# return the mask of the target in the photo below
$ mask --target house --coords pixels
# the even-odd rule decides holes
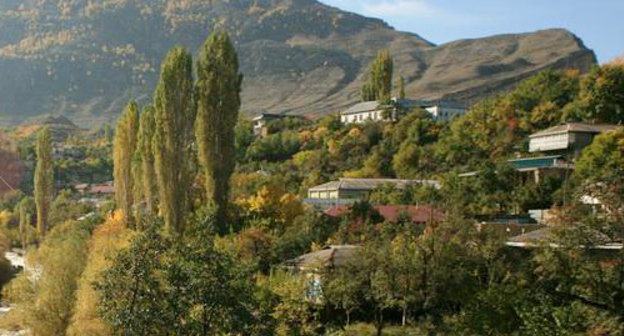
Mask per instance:
[[[455,117],[463,115],[466,113],[467,109],[465,105],[453,101],[445,100],[430,102],[422,101],[417,105],[427,111],[434,119],[438,119],[449,120]]]
[[[478,222],[477,227],[477,231],[492,232],[498,234],[499,236],[508,238],[528,233],[542,229],[545,227],[544,222],[538,220],[528,213],[523,215],[502,215],[491,218],[483,218],[477,217]]]
[[[397,189],[404,189],[410,186],[417,185],[430,186],[439,189],[441,186],[439,182],[431,180],[412,180],[390,179],[379,178],[377,179],[351,178],[342,178],[337,181],[329,182],[309,189],[305,203],[320,209],[325,209],[337,205],[347,205],[352,204],[358,201],[367,199],[373,190],[386,186],[391,186]]]
[[[355,245],[336,245],[326,247],[322,250],[314,251],[284,262],[280,267],[287,270],[304,273],[307,280],[307,287],[305,292],[305,296],[310,302],[320,303],[323,299],[323,288],[322,290],[323,279],[322,275],[324,271],[344,267],[348,265],[354,258],[359,251],[360,247]]]
[[[534,231],[510,238],[506,243],[506,246],[514,248],[532,249],[547,245],[554,248],[558,248],[560,245],[555,242],[553,227],[550,226]],[[607,255],[611,254],[615,254],[624,249],[624,245],[622,241],[614,241],[606,236],[596,236],[594,241],[600,241],[600,243],[589,247],[590,249],[598,253]]]
[[[96,184],[79,184],[74,186],[75,190],[85,195],[93,197],[104,197],[116,194],[113,181],[109,181],[104,183]]]
[[[288,118],[304,120],[306,117],[293,115],[275,114],[264,113],[257,116],[252,119],[253,123],[253,130],[255,135],[263,137],[267,136],[270,132],[269,125],[272,121],[281,120]]]
[[[332,246],[328,246],[321,250],[311,252],[287,261],[281,265],[285,268],[298,271],[314,272],[326,269],[333,269],[346,266],[351,259],[356,255],[360,247],[356,245],[336,245]]]
[[[451,119],[456,116],[465,114],[466,110],[465,106],[455,102],[449,101],[432,101],[418,100],[398,99],[394,98],[389,104],[381,104],[376,101],[372,101],[362,102],[355,105],[341,113],[341,123],[346,124],[363,123],[369,121],[377,122],[390,121],[397,121],[401,115],[401,111],[413,108],[421,108],[425,110],[435,119]]]
[[[556,155],[554,156],[548,156],[534,157],[510,160],[506,161],[514,168],[525,176],[524,181],[527,182],[532,179],[538,185],[544,178],[551,177],[563,177],[574,169],[574,165],[566,161],[562,155]]]
[[[53,155],[54,159],[84,159],[86,154],[86,147],[67,145],[55,145],[53,148]]]
[[[572,123],[560,125],[535,133],[529,136],[529,151],[533,153],[538,152],[545,152],[561,154],[566,154],[573,153],[577,158],[581,151],[592,143],[595,136],[601,133],[615,130],[621,127],[616,125],[598,124]]]
[[[426,205],[422,206],[410,205],[380,205],[372,207],[384,218],[385,222],[396,223],[405,218],[410,220],[414,224],[425,225],[432,222],[439,222],[443,221],[445,217],[443,213],[431,206]],[[352,209],[348,206],[344,205],[337,205],[324,211],[324,214],[330,217],[339,218],[350,213]]]
[[[355,105],[341,113],[341,122],[344,124],[363,123],[367,121],[381,122],[382,121],[396,121],[398,116],[397,108],[390,104],[381,104],[376,101],[370,101],[366,102],[362,102]]]
[[[287,115],[276,114],[262,113],[252,119],[253,123],[253,128],[255,136],[266,136],[269,132],[268,127],[268,123],[275,120],[279,120],[284,119]]]

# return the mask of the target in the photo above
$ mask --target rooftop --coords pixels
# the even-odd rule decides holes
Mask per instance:
[[[262,113],[252,119],[254,121],[256,121],[264,119],[279,119],[287,117],[287,115],[278,114]]]
[[[309,191],[316,191],[339,190],[337,189],[346,190],[373,190],[388,184],[394,184],[396,188],[402,189],[410,185],[419,184],[431,186],[436,188],[440,188],[440,183],[433,180],[412,180],[390,179],[379,178],[377,179],[342,178],[337,181],[332,181],[309,189]]]
[[[347,265],[349,261],[357,252],[360,247],[355,245],[336,245],[332,246],[329,246],[321,250],[299,256],[284,263],[284,266],[289,267],[293,267],[302,270],[314,270],[324,268],[328,268],[343,267]]]
[[[383,106],[378,103],[380,102],[374,101],[369,101],[367,102],[362,102],[357,104],[342,112],[342,115],[358,114],[359,113],[375,111],[386,108],[388,108],[391,106]]]
[[[557,248],[561,245],[553,243],[553,236],[554,232],[552,227],[545,227],[545,228],[534,231],[511,238],[507,241],[506,246],[515,247],[529,248],[538,246],[542,244],[548,244],[552,247]],[[608,237],[601,233],[595,233],[594,236],[595,241],[599,241],[599,245],[592,246],[591,249],[598,250],[620,250],[624,249],[624,246],[621,241],[613,241]]]
[[[535,133],[529,136],[531,138],[540,137],[549,135],[553,135],[570,132],[587,133],[591,133],[595,134],[610,131],[615,130],[621,127],[617,125],[603,124],[597,124],[575,123],[568,123],[549,128],[545,130]]]
[[[401,99],[393,99],[394,104],[404,107],[417,107],[424,108],[436,106],[451,108],[466,108],[466,106],[455,101],[443,100],[436,101]],[[344,115],[348,115],[381,110],[382,109],[394,107],[391,105],[383,105],[376,101],[369,101],[363,102],[354,105],[340,114]]]

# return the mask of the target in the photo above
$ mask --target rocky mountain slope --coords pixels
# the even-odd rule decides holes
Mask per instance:
[[[397,31],[382,21],[342,11],[311,0],[1,0],[0,5],[0,123],[11,123],[45,113],[65,114],[81,125],[92,125],[112,120],[131,97],[147,103],[157,80],[160,62],[169,48],[179,43],[196,52],[214,26],[229,29],[239,51],[244,76],[243,107],[248,113],[268,112],[318,115],[336,111],[358,100],[358,89],[368,65],[378,50],[389,48],[395,58],[397,72],[406,78],[408,96],[415,98],[438,98],[447,96],[468,101],[507,87],[540,70],[551,68],[570,68],[585,71],[596,62],[594,54],[573,34],[564,30],[549,30],[526,34],[497,36],[488,38],[458,41],[436,46],[417,35]]]

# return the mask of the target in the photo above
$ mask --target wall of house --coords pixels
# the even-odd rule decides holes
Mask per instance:
[[[574,132],[570,134],[570,141],[574,150],[581,150],[588,146],[592,143],[595,136],[595,134],[589,133],[580,133]]]
[[[529,152],[540,152],[556,150],[562,150],[567,149],[571,141],[569,132],[561,134],[548,135],[532,138],[530,139],[529,148]]]
[[[378,122],[381,121],[387,121],[390,119],[384,118],[384,110],[377,110],[375,111],[370,111],[354,114],[345,115],[341,115],[341,121],[343,124],[362,123],[370,120]],[[393,111],[390,120],[395,120],[397,112]]]
[[[366,199],[371,191],[365,190],[339,190],[339,198],[344,199]]]
[[[336,190],[328,190],[326,191],[309,191],[308,194],[308,198],[313,199],[338,199],[339,197],[339,192]]]
[[[438,106],[425,107],[425,110],[431,114],[434,118],[439,119],[451,119],[454,117],[459,116],[465,114],[466,110],[459,108],[443,107],[438,105]]]

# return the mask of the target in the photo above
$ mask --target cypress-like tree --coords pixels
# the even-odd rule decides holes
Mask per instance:
[[[132,210],[134,202],[133,194],[134,190],[134,182],[132,174],[132,162],[136,144],[138,125],[138,106],[134,101],[127,105],[118,122],[116,127],[113,152],[114,168],[115,190],[115,195],[117,207],[123,211],[125,223],[128,227],[132,227],[134,223],[134,219]]]
[[[406,95],[405,86],[405,80],[403,76],[400,76],[399,83],[399,99],[405,99]]]
[[[386,101],[391,98],[393,73],[394,69],[393,60],[388,50],[382,50],[377,55],[374,61],[371,63],[370,70],[367,80],[363,85],[361,89],[361,97],[363,101]]]
[[[155,131],[153,141],[153,146],[155,165],[159,195],[160,212],[170,233],[176,235],[181,235],[184,231],[185,215],[188,205],[188,192],[190,188],[191,178],[189,163],[192,158],[193,129],[195,118],[192,65],[192,56],[185,48],[178,47],[170,51],[163,62],[160,79],[154,96],[154,107]]]
[[[19,215],[19,229],[20,237],[23,249],[26,249],[30,239],[29,235],[31,222],[32,219],[31,212],[33,200],[29,197],[26,197],[19,202],[16,208]]]
[[[242,81],[242,76],[239,72],[238,56],[226,31],[220,31],[212,33],[202,48],[197,65],[197,73],[196,94],[198,106],[198,111],[196,123],[196,133],[199,161],[204,171],[208,198],[212,201],[215,207],[218,230],[222,234],[227,233],[227,208],[229,195],[230,179],[235,167],[236,160],[235,137],[234,131],[238,118],[239,109],[241,104],[240,94]]]
[[[153,106],[148,106],[141,112],[137,142],[136,157],[138,164],[135,181],[140,182],[136,187],[138,196],[142,199],[145,205],[144,207],[147,214],[153,214],[155,207],[155,203],[157,191],[156,176],[154,164],[153,139],[155,126],[154,111]]]
[[[39,132],[37,140],[36,151],[36,156],[37,160],[34,178],[34,193],[37,212],[37,225],[38,233],[43,237],[46,233],[49,226],[49,220],[51,204],[53,197],[54,182],[53,177],[52,138],[50,129],[47,127]]]

